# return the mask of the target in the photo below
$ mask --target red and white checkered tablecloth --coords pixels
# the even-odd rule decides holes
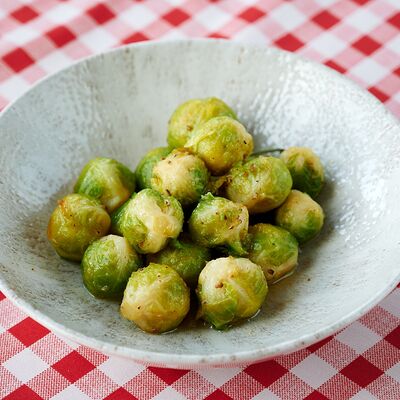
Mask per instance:
[[[67,65],[79,58],[123,44],[142,40],[196,37],[219,37],[281,47],[298,53],[334,68],[357,82],[376,96],[396,115],[400,118],[400,0],[188,0],[113,1],[85,0],[62,1],[48,0],[0,0],[0,109],[27,89],[38,79]],[[227,399],[313,399],[369,399],[400,400],[400,285],[372,311],[334,336],[306,349],[262,363],[238,368],[181,370],[148,368],[134,362],[105,355],[61,338],[30,318],[17,308],[0,292],[0,397],[11,400],[58,399],[63,400],[104,399],[112,400],[145,399],[171,400],[194,399],[222,400]]]

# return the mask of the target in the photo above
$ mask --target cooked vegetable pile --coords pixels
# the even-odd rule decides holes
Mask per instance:
[[[84,167],[74,187],[74,192],[61,199],[51,216],[48,226],[48,238],[57,253],[65,259],[81,262],[83,284],[94,297],[121,300],[120,314],[146,332],[159,333],[174,330],[189,313],[192,289],[197,296],[197,302],[192,300],[192,307],[198,307],[197,316],[218,329],[226,329],[239,320],[247,319],[257,314],[267,295],[268,286],[290,275],[297,266],[299,246],[315,237],[323,227],[324,211],[315,200],[324,185],[324,170],[319,158],[310,148],[291,147],[278,153],[274,150],[253,154],[253,140],[232,109],[219,98],[192,99],[180,105],[171,116],[168,128],[167,146],[153,149],[143,156],[134,172],[116,160],[103,157],[90,160]],[[258,213],[258,221],[266,221],[249,226],[249,217]]]

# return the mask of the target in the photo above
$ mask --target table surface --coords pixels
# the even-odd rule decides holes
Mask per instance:
[[[301,54],[337,70],[354,80],[381,100],[396,116],[400,117],[400,0],[303,0],[293,1],[271,0],[208,0],[106,1],[0,0],[0,109],[24,92],[38,79],[88,55],[127,43],[160,38],[217,37],[275,46]],[[400,400],[400,286],[369,313],[334,336],[300,351],[262,363],[239,368],[180,370],[146,367],[134,362],[108,356],[63,339],[31,319],[16,307],[0,292],[0,397],[15,400],[55,399],[62,400],[99,399],[119,400],[138,399],[241,399],[373,399]]]

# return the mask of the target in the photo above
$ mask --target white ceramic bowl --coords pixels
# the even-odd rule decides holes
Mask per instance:
[[[110,354],[116,354],[154,365],[182,367],[187,366],[240,364],[263,359],[296,350],[328,336],[362,315],[387,294],[399,280],[400,234],[400,130],[396,121],[374,97],[333,71],[285,52],[222,41],[200,41],[149,43],[125,47],[84,60],[42,81],[4,111],[0,119],[0,270],[2,289],[15,303],[34,318],[65,337]],[[186,98],[216,96],[222,98],[236,110],[240,119],[254,135],[257,147],[299,145],[310,146],[320,155],[326,168],[327,184],[319,199],[326,212],[326,224],[321,235],[302,249],[299,268],[290,278],[272,287],[262,312],[249,322],[222,333],[199,325],[158,336],[144,333],[118,315],[118,304],[93,299],[82,285],[79,266],[58,258],[46,239],[47,220],[58,199],[72,190],[73,182],[83,165],[94,156],[115,157],[133,168],[147,149],[165,144],[167,121],[175,107]]]

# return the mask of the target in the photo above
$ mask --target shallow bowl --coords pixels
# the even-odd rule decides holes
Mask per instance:
[[[0,117],[0,266],[1,286],[7,296],[34,318],[63,336],[109,354],[116,354],[153,365],[180,367],[242,364],[268,358],[299,349],[332,334],[365,313],[389,292],[399,280],[400,232],[400,129],[396,120],[375,98],[332,70],[285,52],[222,41],[196,41],[149,43],[124,47],[83,60],[42,81],[6,109]],[[83,287],[79,266],[58,258],[45,237],[47,222],[57,199],[72,191],[73,183],[83,165],[93,157],[104,156],[116,158],[134,168],[141,156],[152,147],[165,145],[168,119],[175,107],[187,98],[219,96],[234,108],[240,119],[254,135],[256,147],[301,145],[312,147],[321,157],[326,169],[327,183],[319,199],[326,212],[326,223],[321,236],[302,248],[299,267],[291,277],[271,287],[267,302],[258,316],[226,332],[215,331],[200,324],[189,324],[169,334],[149,336],[119,316],[117,303],[95,300]]]

